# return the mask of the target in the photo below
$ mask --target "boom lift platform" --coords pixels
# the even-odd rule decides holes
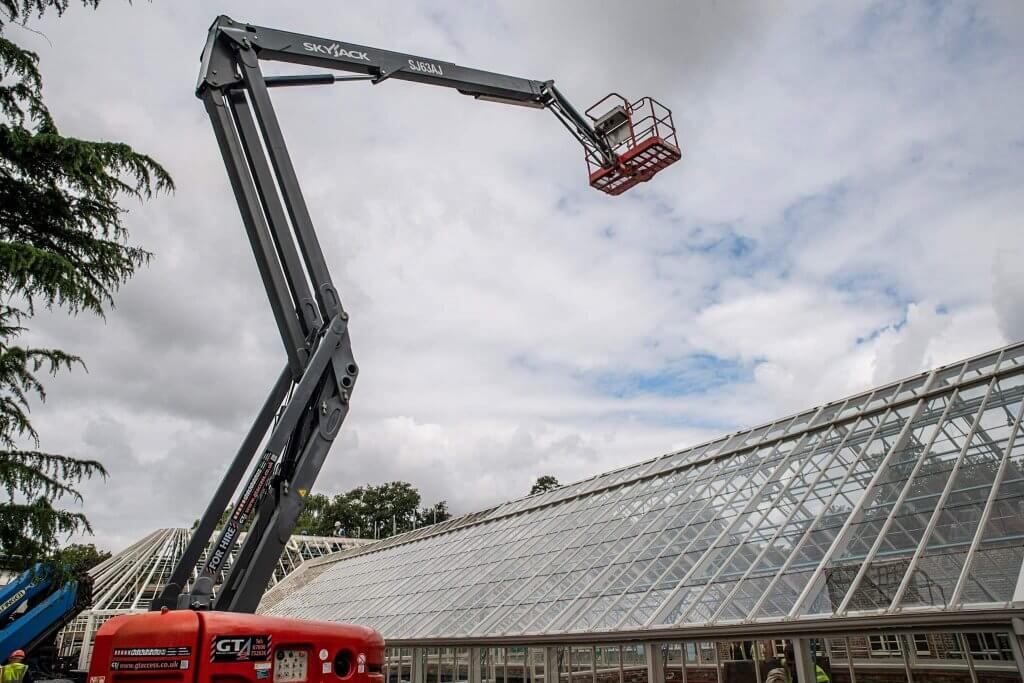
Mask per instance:
[[[595,132],[603,138],[616,156],[616,164],[608,164],[602,150],[585,145],[590,185],[613,196],[621,194],[639,183],[649,180],[662,169],[679,160],[681,156],[670,111],[651,97],[645,97],[631,103],[623,96],[613,92],[585,111],[594,125]],[[612,103],[611,109],[606,108]]]
[[[614,196],[650,178],[681,157],[669,111],[648,97],[632,103],[618,95],[608,96],[581,116],[551,81],[537,81],[463,67],[453,63],[246,24],[221,16],[211,26],[203,53],[196,92],[208,112],[286,352],[288,360],[201,519],[167,586],[151,608],[166,613],[112,619],[99,630],[90,680],[118,679],[117,671],[146,672],[146,652],[176,652],[181,680],[207,680],[219,660],[193,659],[206,644],[184,645],[194,632],[208,631],[214,622],[165,618],[168,611],[178,609],[254,612],[347,412],[359,371],[352,354],[346,311],[334,286],[268,93],[271,88],[359,81],[401,80],[450,88],[476,99],[550,110],[583,147],[591,185]],[[251,618],[215,622],[246,633],[235,641],[265,642],[269,661],[272,631],[283,629],[282,621]],[[351,73],[355,75],[320,74],[266,77],[260,69],[260,61],[285,62]],[[254,466],[212,548],[187,592],[183,592],[227,505],[255,458]],[[216,596],[212,590],[244,528],[250,530]],[[338,630],[331,649],[344,640],[377,650],[374,638]],[[322,680],[312,663],[301,678],[279,677],[275,667],[273,680]],[[319,651],[325,675],[336,652],[325,649]],[[324,624],[303,643],[327,638]],[[173,639],[161,632],[175,625],[185,630]],[[366,671],[367,680],[380,679],[379,672]],[[317,651],[302,645],[303,658]],[[160,666],[174,667],[173,656]]]

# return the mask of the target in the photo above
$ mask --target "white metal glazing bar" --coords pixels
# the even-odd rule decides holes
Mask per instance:
[[[756,503],[764,489],[769,483],[774,481],[779,472],[787,465],[797,448],[792,448],[771,471],[744,506],[741,512],[735,515],[728,525],[720,532],[716,538],[698,559],[690,567],[661,604],[644,623],[644,627],[648,628],[665,614],[674,608],[673,601],[710,551],[747,513],[751,504]],[[708,527],[704,527],[678,556],[672,564],[661,576],[663,577],[677,565],[677,564],[703,536]],[[740,487],[719,509],[728,509],[744,487]],[[653,583],[638,601],[637,606],[643,603],[644,599],[652,593],[657,583]],[[758,467],[757,474],[760,469],[777,451],[780,444],[776,444],[770,455]],[[801,445],[806,437],[806,433],[799,438]],[[620,620],[619,625],[628,617],[628,613]]]
[[[614,565],[615,561],[613,561],[580,592],[574,600],[567,605],[555,619],[556,622],[572,612],[579,605],[581,600],[587,600],[583,596],[601,580],[611,569]],[[714,496],[708,496],[700,510],[690,516],[686,522],[675,532],[675,538],[682,534],[707,506]],[[664,539],[658,536],[653,538],[642,548],[635,553],[636,556],[641,556],[651,547],[656,543]],[[698,491],[702,494],[709,490],[714,480],[713,475],[702,480],[701,482],[706,486]],[[683,493],[675,500],[679,500],[689,492],[697,482],[692,480],[687,486]],[[734,480],[736,476],[742,470],[742,466],[735,469],[730,481]],[[623,594],[627,593],[628,589],[621,593],[608,609],[610,609],[616,604]],[[629,584],[631,588],[634,584],[641,579],[643,574],[642,573]],[[651,559],[651,564],[661,557],[664,551],[663,549],[658,555]],[[632,562],[625,567],[620,571],[626,571],[636,563]],[[692,496],[686,500],[687,504],[696,499],[696,497]],[[628,548],[618,555],[623,557]],[[670,547],[671,543],[667,543],[665,548]],[[598,618],[603,617],[607,610]],[[634,541],[638,540],[639,536]],[[664,531],[661,533],[668,533]]]
[[[485,631],[494,626],[496,622],[508,615],[521,606],[529,604],[527,592],[534,578],[546,571],[550,572],[551,567],[546,563],[539,566],[529,579],[523,581],[507,599],[517,601],[506,605],[499,605],[492,613],[485,615],[474,629],[475,632]],[[611,504],[602,512],[601,516],[588,526],[584,533],[595,527],[599,528],[610,521],[614,525],[622,524],[629,515],[619,518],[615,517],[616,513],[621,515],[623,502]],[[573,565],[578,561],[580,556],[592,551],[592,546],[585,544],[581,544],[567,561]],[[689,486],[699,481],[703,482],[711,480],[696,478]],[[581,533],[576,540],[586,537]],[[632,502],[635,498],[630,498],[628,502]]]
[[[482,598],[478,596],[465,605],[460,604],[475,590],[480,591],[481,585],[489,582],[495,572],[507,569],[507,562],[521,562],[525,558],[533,555],[547,552],[560,536],[559,527],[564,522],[567,515],[578,514],[578,505],[563,515],[554,515],[539,521],[539,527],[534,534],[526,537],[512,547],[506,547],[507,553],[491,563],[483,574],[462,587],[462,591],[449,602],[452,607],[470,608]],[[582,533],[593,525],[594,520],[588,524],[576,527],[567,531],[570,535],[575,531],[574,539],[579,538]],[[501,546],[500,541],[494,546],[489,546],[483,550]]]
[[[554,616],[553,621],[572,610],[586,592],[609,574],[620,560],[631,552],[636,544],[652,529],[674,508],[670,501],[664,507],[659,514],[646,525],[641,531],[637,532],[621,551],[598,573],[582,591],[578,592],[576,598],[572,599],[561,611]],[[526,633],[530,627],[545,615],[579,583],[575,582],[565,588],[561,594],[521,629]],[[674,496],[672,501],[677,500],[680,496]],[[704,481],[711,482],[710,477]],[[691,488],[692,484],[687,487],[687,491]]]
[[[137,563],[151,556],[154,550],[164,544],[168,532],[174,533],[174,529],[162,530],[152,535],[147,544],[124,559],[124,563],[115,580],[102,594],[94,599],[94,604],[110,607],[121,608],[120,604],[111,605],[116,596],[123,595],[123,591],[128,589],[128,584],[138,574]]]
[[[604,522],[605,515],[613,515],[615,504],[606,504],[600,514],[591,514],[589,521],[575,528],[577,532],[568,539],[561,539],[558,533],[550,534],[550,538],[540,541],[539,547],[535,544],[522,548],[523,555],[519,556],[523,561],[538,554],[548,552],[556,543],[567,548],[576,548],[564,562],[572,562],[583,549],[584,545],[577,545],[581,539],[587,538],[591,530],[596,526]],[[534,573],[522,579],[518,592],[528,585],[542,572],[550,568],[548,563],[537,562]],[[481,622],[493,617],[493,613],[485,614],[473,625],[458,629],[458,632],[471,633],[476,632]],[[467,610],[474,608],[487,599],[486,593],[481,593],[464,606]],[[494,576],[495,582],[500,582],[513,579]],[[503,562],[493,567],[490,573],[498,572]],[[588,507],[583,512],[591,512],[596,508]],[[470,586],[466,592],[475,587],[480,587],[478,583]],[[453,603],[454,605],[464,598],[465,593]],[[555,518],[551,526],[556,526],[559,519]]]
[[[160,566],[161,563],[157,559],[152,565],[142,584],[143,587],[152,585],[152,579],[154,574]],[[165,542],[160,550],[162,556],[169,556],[171,549],[168,547],[173,545],[174,539],[173,533]],[[139,602],[143,595],[143,590],[137,590],[129,609],[139,609]]]
[[[962,594],[971,571],[976,553],[984,536],[996,499],[1001,489],[1024,413],[1024,401],[1022,401],[1012,426],[995,479],[988,496],[969,550],[953,593],[948,604],[953,608],[958,608],[962,606]]]
[[[712,477],[703,481],[705,485],[700,491],[700,495],[708,494],[699,508],[690,515],[686,522],[677,529],[672,538],[666,545],[666,549],[675,544],[690,529],[693,524],[713,502],[720,492],[725,490],[742,474],[748,473],[759,466],[745,467],[757,452],[757,448],[747,452],[748,460],[734,468],[728,478],[724,482],[716,481]],[[656,585],[672,568],[675,563],[666,569],[652,585]],[[595,582],[591,582],[585,589],[578,594],[574,603],[593,586]],[[680,552],[680,558],[699,537],[699,532],[696,537],[690,541],[686,549]],[[742,485],[731,494],[729,501],[742,490]],[[617,604],[622,598],[625,593],[616,597],[613,604]],[[716,483],[721,483],[721,487],[713,488]],[[658,555],[659,559],[663,555],[664,550]],[[569,605],[570,610],[575,605]],[[695,497],[689,500],[697,500]]]
[[[851,435],[855,433],[863,418],[858,418],[847,430],[839,444],[831,449],[831,454],[815,476],[798,502],[779,525],[769,540],[765,543],[756,557],[748,567],[727,596],[723,599],[721,604],[709,621],[712,625],[719,620],[723,611],[728,607],[743,583],[759,565],[767,554],[773,547],[776,540],[788,526],[792,519],[806,502],[810,496],[816,493],[816,486],[825,475],[845,447]],[[836,426],[832,430],[840,430],[842,426]],[[828,442],[826,437],[821,443]]]
[[[697,570],[702,567],[721,541],[732,531],[741,520],[745,520],[747,516],[759,503],[764,492],[771,483],[778,481],[778,477],[787,469],[790,462],[801,450],[808,437],[808,433],[804,433],[791,450],[787,453],[748,501],[742,510],[735,515],[732,520],[718,535],[701,556],[691,567],[657,610],[645,621],[645,627],[649,627],[666,612],[674,599]],[[693,608],[708,589],[709,581],[699,595],[694,597],[689,606],[676,618],[676,623],[682,623]],[[778,451],[779,444],[777,444],[773,453]],[[624,616],[619,624],[626,620]]]
[[[795,602],[787,616],[790,619],[796,618],[810,594],[816,589],[826,566],[830,563],[835,553],[844,542],[847,534],[855,521],[861,516],[864,506],[876,484],[887,471],[889,464],[897,451],[901,450],[911,431],[911,426],[919,417],[924,408],[925,402],[922,398],[916,405],[913,411],[906,421],[899,435],[891,446],[866,487],[863,494],[847,517],[843,525],[819,563],[814,572]],[[870,442],[865,442],[865,450]],[[860,454],[861,458],[865,451]]]
[[[740,541],[734,545],[727,557],[719,562],[718,567],[708,579],[700,593],[694,597],[689,607],[682,613],[677,621],[681,623],[685,621],[689,614],[701,601],[710,590],[715,587],[720,576],[731,564],[738,554],[744,549],[749,540],[760,528],[776,508],[776,504],[787,495],[789,490],[803,475],[803,467],[814,466],[814,458],[822,444],[826,443],[833,430],[829,428],[811,448],[807,453],[801,456],[804,460],[799,471],[790,475],[770,507],[763,511],[757,521],[751,524],[749,529]],[[793,514],[802,505],[804,497],[793,507]],[[712,546],[704,557],[709,557],[716,546]],[[818,477],[823,473],[825,469],[819,468]],[[724,601],[719,609],[724,608]],[[794,447],[794,452],[800,447]],[[825,462],[831,462],[831,457]]]
[[[630,543],[602,568],[600,572],[576,593],[576,597],[571,600],[555,618],[560,618],[574,608],[580,599],[609,572],[611,567],[623,556],[628,549],[640,537],[639,533]],[[702,488],[697,489],[701,495],[710,491],[716,482],[713,472],[709,475],[693,481],[687,485],[686,491],[689,492],[696,484],[700,484]],[[568,586],[540,613],[525,627],[530,626],[548,610],[560,600],[564,599],[570,592],[579,587],[579,582],[574,582]],[[719,490],[726,488],[739,474],[743,470],[742,465],[733,470],[732,474]],[[682,533],[700,513],[699,511],[693,514],[677,533]],[[714,497],[707,495],[707,499],[700,509],[702,511]],[[666,512],[674,506],[668,505],[662,514],[668,513]],[[690,497],[690,501],[695,499]]]
[[[946,404],[925,446],[920,453],[916,462],[865,558],[862,562],[842,601],[836,611],[837,616],[845,615],[848,609],[849,604],[873,561],[878,550],[886,538],[889,530],[897,514],[901,509],[915,482],[916,477],[924,464],[930,457],[932,448],[939,435],[953,405],[958,390],[955,389]]]
[[[993,377],[989,382],[987,390],[980,404],[969,432],[966,437],[957,459],[949,475],[946,483],[933,511],[921,540],[917,547],[899,587],[887,611],[892,612],[899,610],[899,605],[915,573],[918,562],[926,549],[947,501],[961,466],[971,445],[987,406],[993,388],[996,384],[997,380]]]
[[[752,622],[757,616],[775,587],[788,570],[794,558],[803,546],[825,514],[840,494],[847,481],[856,470],[862,459],[864,454],[874,441],[879,431],[895,411],[890,409],[877,416],[877,423],[864,441],[856,456],[850,463],[844,475],[827,501],[812,521],[807,526],[800,540],[775,574],[750,612],[748,616],[744,619],[744,623]],[[857,424],[863,421],[871,418],[862,418]],[[908,419],[908,423],[913,419],[913,415]],[[918,410],[923,402],[919,401]]]

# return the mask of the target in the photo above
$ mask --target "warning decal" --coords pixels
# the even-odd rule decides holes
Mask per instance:
[[[115,648],[113,651],[113,657],[187,657],[191,656],[191,647],[185,646],[180,647],[133,647]]]
[[[12,596],[6,601],[2,604],[0,604],[0,612],[3,612],[7,610],[27,595],[27,589],[21,589]]]

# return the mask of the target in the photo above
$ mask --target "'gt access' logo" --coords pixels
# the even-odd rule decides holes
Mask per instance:
[[[212,640],[211,661],[217,662],[232,661],[264,661],[269,659],[271,646],[271,635],[241,635],[239,636],[214,636]]]

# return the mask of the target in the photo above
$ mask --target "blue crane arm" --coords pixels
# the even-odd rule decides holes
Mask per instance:
[[[19,575],[14,580],[0,588],[0,624],[2,624],[24,604],[30,601],[50,587],[52,573],[38,564]]]
[[[12,652],[18,649],[31,650],[34,645],[64,625],[80,611],[81,607],[77,599],[78,587],[77,582],[69,582],[37,604],[0,630],[0,661],[6,661]]]

